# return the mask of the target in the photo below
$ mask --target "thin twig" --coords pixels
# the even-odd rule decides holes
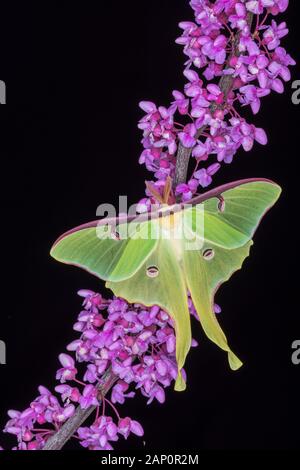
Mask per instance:
[[[66,422],[60,429],[47,440],[46,444],[42,450],[61,450],[71,437],[75,434],[77,430],[88,418],[96,409],[97,407],[93,405],[83,410],[79,405],[76,409],[74,415],[70,418]],[[101,382],[98,386],[99,394],[99,404],[115,383],[119,378],[113,373],[111,369],[108,369],[103,376]]]

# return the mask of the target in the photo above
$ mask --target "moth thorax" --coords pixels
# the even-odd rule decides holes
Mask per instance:
[[[159,224],[161,229],[162,235],[165,235],[169,237],[169,239],[176,238],[182,238],[182,224],[183,222],[182,211],[177,211],[179,212],[172,212],[163,214],[163,212],[162,211],[162,215],[159,219]]]
[[[159,218],[160,238],[164,240],[169,240],[172,247],[174,253],[179,263],[182,259],[183,234],[183,211],[177,211],[161,217]]]

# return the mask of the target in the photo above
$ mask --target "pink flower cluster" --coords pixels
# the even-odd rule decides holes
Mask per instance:
[[[249,105],[255,115],[261,107],[261,99],[272,92],[283,93],[284,83],[291,79],[289,68],[296,63],[280,45],[281,39],[289,33],[285,22],[277,22],[271,18],[285,11],[288,6],[288,0],[218,0],[214,2],[207,0],[192,0],[190,4],[194,11],[196,21],[186,21],[179,24],[183,34],[175,41],[182,46],[187,59],[183,73],[187,81],[183,91],[173,91],[173,100],[168,107],[157,107],[153,102],[143,101],[139,105],[146,114],[140,121],[138,126],[143,132],[142,142],[144,149],[139,160],[149,171],[153,172],[157,181],[151,182],[160,193],[163,189],[167,176],[174,177],[177,150],[180,145],[190,150],[195,160],[195,169],[188,183],[178,185],[174,192],[184,200],[188,200],[197,193],[199,187],[206,188],[212,181],[212,177],[220,168],[222,162],[231,163],[240,146],[247,152],[252,149],[255,141],[263,145],[267,144],[267,136],[264,130],[246,121],[240,114],[240,108]],[[146,192],[150,199],[142,199],[140,207],[142,211],[147,211],[151,202],[157,202],[153,196]],[[253,16],[250,26],[249,15]],[[231,83],[228,90],[228,78]]]
[[[165,400],[165,389],[177,378],[177,368],[175,354],[175,334],[172,321],[166,313],[157,306],[147,308],[141,305],[131,305],[122,299],[104,300],[101,295],[88,290],[80,290],[79,295],[84,298],[83,307],[74,326],[74,330],[80,333],[80,337],[67,346],[67,350],[74,353],[75,357],[65,353],[59,355],[60,367],[55,376],[59,383],[55,388],[56,395],[43,386],[39,386],[39,395],[24,412],[13,410],[8,411],[9,420],[5,427],[4,432],[14,435],[17,439],[17,445],[14,450],[41,450],[47,441],[75,412],[77,405],[84,409],[94,405],[96,411],[95,420],[91,426],[79,428],[75,436],[82,446],[92,450],[112,450],[111,443],[117,441],[120,436],[127,438],[131,432],[138,436],[143,436],[143,428],[138,422],[127,417],[122,418],[116,408],[116,404],[123,405],[126,399],[134,397],[138,389],[147,399],[147,405],[155,400],[162,404]],[[103,383],[103,374],[111,369],[118,380],[110,391],[110,399],[101,395],[99,388]],[[114,417],[108,416],[106,412],[109,407],[113,412]],[[193,305],[190,303],[191,314],[196,315]]]

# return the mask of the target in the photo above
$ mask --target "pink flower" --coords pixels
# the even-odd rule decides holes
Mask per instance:
[[[63,401],[70,400],[74,402],[79,402],[80,397],[81,395],[78,388],[69,386],[70,385],[62,384],[64,385],[59,385],[55,387],[55,391],[62,395],[62,399]]]
[[[125,417],[127,418],[120,419],[118,425],[118,432],[121,434],[127,439],[130,433],[131,432],[136,435],[140,437],[144,435],[144,432],[142,426],[136,421],[129,419],[131,418]]]
[[[98,394],[98,392],[97,388],[92,385],[86,385],[84,389],[81,397],[79,402],[82,409],[86,409],[90,406],[95,406],[99,405],[99,402],[97,398]]]
[[[185,202],[191,199],[198,186],[198,182],[194,179],[192,179],[186,184],[181,184],[176,187],[176,195],[182,195],[182,200]]]
[[[254,114],[258,113],[261,105],[260,98],[265,96],[269,94],[270,93],[270,89],[266,88],[262,89],[257,87],[253,85],[247,85],[245,86],[240,88],[240,92],[243,94],[240,96],[240,102],[244,105],[248,105],[249,103]]]
[[[58,379],[63,383],[67,381],[72,380],[76,377],[77,371],[75,367],[75,363],[74,359],[70,356],[66,354],[61,354],[60,353],[59,358],[60,363],[64,367],[58,370],[56,375],[56,379]]]
[[[175,99],[176,100],[172,103],[175,104],[178,110],[181,115],[185,115],[188,114],[189,105],[189,101],[185,96],[184,94],[178,91],[174,90],[173,93],[172,93]]]
[[[277,48],[280,44],[280,39],[286,35],[287,35],[289,31],[286,27],[286,23],[284,22],[280,23],[277,27],[277,23],[273,20],[272,21],[271,26],[263,26],[262,29],[266,29],[265,30],[264,34],[263,32],[264,42],[267,46],[269,50],[273,50]]]
[[[120,381],[113,387],[112,392],[112,403],[118,403],[122,404],[125,402],[125,398],[131,398],[135,396],[135,392],[124,393],[128,390],[129,386],[126,382],[122,381]]]
[[[238,28],[239,30],[243,30],[247,24],[247,11],[244,4],[239,2],[235,4],[235,14],[229,16],[229,20],[232,28]]]
[[[199,141],[198,142],[196,146],[195,146],[193,150],[192,155],[198,159],[203,160],[205,160],[210,150],[210,147],[207,141],[205,142],[207,143],[203,143]]]
[[[246,7],[248,11],[250,11],[255,14],[262,14],[264,11],[264,9],[269,9],[270,12],[274,15],[278,14],[279,12],[283,12],[287,9],[289,2],[289,0],[250,0],[246,2]]]
[[[199,183],[202,187],[206,187],[210,185],[212,181],[212,176],[219,170],[221,165],[218,163],[214,163],[216,164],[211,165],[206,169],[203,168],[194,173],[194,178],[196,178],[199,182]]]
[[[237,143],[241,144],[245,151],[250,151],[252,148],[255,140],[263,145],[267,145],[267,138],[266,134],[264,130],[248,124],[244,121],[234,118],[233,117],[230,121],[232,125],[232,129],[231,134],[233,140]]]
[[[202,53],[207,56],[210,60],[214,60],[218,64],[224,64],[226,57],[226,53],[225,49],[227,42],[227,38],[223,35],[219,35],[215,40],[211,40],[208,36],[205,36],[199,41],[202,46]]]
[[[196,141],[195,137],[197,130],[194,124],[189,124],[184,127],[184,131],[179,133],[178,136],[183,146],[187,148],[191,148],[195,145]]]

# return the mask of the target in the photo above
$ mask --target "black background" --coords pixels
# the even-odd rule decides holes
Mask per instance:
[[[141,135],[136,126],[142,114],[137,103],[144,98],[167,106],[173,89],[181,89],[184,83],[182,72],[183,57],[181,47],[173,43],[179,32],[177,22],[192,18],[192,11],[185,0],[132,1],[128,2],[81,2],[76,6],[71,2],[17,2],[1,7],[1,31],[0,78],[7,84],[7,105],[0,108],[1,208],[1,309],[0,338],[7,343],[7,366],[0,366],[0,427],[5,426],[7,408],[24,409],[35,398],[38,384],[53,387],[58,355],[75,336],[72,326],[81,305],[75,291],[84,287],[105,292],[103,285],[83,271],[56,263],[49,255],[50,244],[65,230],[94,218],[97,206],[104,202],[117,203],[119,194],[127,194],[131,204],[143,196],[144,180],[152,178],[138,163]],[[244,360],[245,366],[238,372],[230,372],[225,354],[207,340],[198,327],[193,331],[200,344],[199,348],[191,352],[187,360],[188,388],[184,394],[169,389],[166,404],[146,406],[144,397],[137,397],[120,408],[121,414],[131,416],[144,424],[146,449],[296,449],[299,445],[299,384],[300,368],[291,363],[291,343],[300,337],[298,296],[297,223],[299,208],[298,172],[297,168],[299,131],[296,126],[300,109],[291,102],[292,88],[289,82],[284,95],[273,94],[263,100],[262,111],[256,116],[244,113],[251,121],[267,130],[270,143],[265,147],[256,144],[250,154],[240,151],[232,165],[225,166],[214,181],[215,185],[241,178],[256,177],[272,178],[284,188],[279,204],[266,217],[257,233],[251,255],[241,270],[219,292],[217,298],[223,309],[220,320],[234,350]],[[283,44],[297,60],[298,27],[294,0],[285,16],[292,31]],[[135,438],[115,444],[117,449],[143,449],[142,439]],[[15,443],[8,435],[1,435],[0,444],[9,447]],[[298,66],[292,70],[294,80],[300,77]]]

